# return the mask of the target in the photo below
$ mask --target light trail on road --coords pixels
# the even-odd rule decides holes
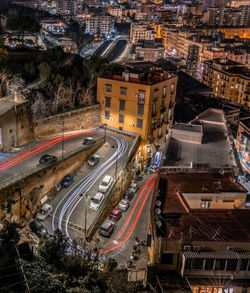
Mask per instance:
[[[18,154],[0,163],[0,172],[5,170],[15,165],[24,161],[29,158],[30,158],[39,153],[50,148],[59,143],[62,142],[62,136],[57,136],[55,137],[47,140],[25,151],[21,152]],[[80,132],[82,133],[77,133],[66,135],[64,136],[63,141],[70,139],[74,137],[88,134],[97,134],[99,133],[91,132]]]
[[[52,226],[53,232],[55,229],[55,221],[57,210],[61,209],[57,226],[62,232],[62,221],[64,222],[66,221],[65,228],[65,233],[69,239],[68,227],[68,223],[70,217],[82,198],[79,195],[88,191],[94,183],[98,180],[101,175],[105,172],[118,160],[125,154],[128,148],[128,144],[126,140],[119,138],[115,136],[110,135],[108,136],[116,141],[117,145],[117,150],[113,153],[111,157],[102,164],[92,171],[85,177],[81,180],[73,187],[65,195],[61,200],[57,206],[53,214],[52,221]],[[63,219],[66,214],[66,220],[64,220]],[[118,156],[116,155],[118,151]],[[66,200],[65,204],[63,202]]]

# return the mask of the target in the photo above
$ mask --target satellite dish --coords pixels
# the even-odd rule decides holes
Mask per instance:
[[[157,220],[156,223],[157,228],[161,228],[162,224],[161,221]]]
[[[161,201],[160,200],[156,200],[156,206],[159,207],[161,206]]]
[[[161,214],[161,209],[160,208],[156,208],[155,211],[156,214],[159,215]]]

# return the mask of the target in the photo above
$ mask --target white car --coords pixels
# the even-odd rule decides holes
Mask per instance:
[[[106,193],[110,187],[112,183],[113,180],[111,176],[107,175],[103,178],[103,179],[99,186],[99,191],[103,193]]]
[[[135,194],[139,189],[139,185],[135,183],[131,183],[130,188],[131,190],[132,188]]]
[[[91,200],[90,204],[90,208],[93,210],[97,211],[100,207],[102,202],[103,202],[104,196],[105,195],[101,193],[97,193]]]
[[[43,221],[44,220],[49,216],[53,209],[51,205],[47,204],[44,204],[37,214],[36,217],[39,221]]]

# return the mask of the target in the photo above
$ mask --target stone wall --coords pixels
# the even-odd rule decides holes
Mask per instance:
[[[63,160],[59,158],[59,161],[46,167],[41,167],[35,172],[29,175],[23,173],[23,178],[19,178],[15,183],[13,180],[12,184],[7,184],[4,186],[0,187],[0,205],[1,207],[0,214],[7,215],[7,209],[2,206],[8,207],[7,206],[8,201],[14,201],[13,208],[14,220],[18,221],[21,213],[23,218],[28,220],[36,212],[41,200],[44,196],[54,194],[54,185],[61,182],[62,178],[66,175],[75,171],[82,166],[82,165],[89,157],[93,153],[98,149],[99,149],[104,142],[104,138],[102,138],[93,146],[86,146],[82,147],[78,150],[66,155]]]
[[[55,115],[42,119],[35,121],[33,128],[34,134],[34,138],[38,138],[44,136],[53,135],[61,132],[61,128],[59,124],[60,122],[64,122],[64,131],[76,131],[84,129],[92,128],[96,127],[101,123],[100,116],[100,105],[98,104],[92,106],[72,111],[61,114]]]

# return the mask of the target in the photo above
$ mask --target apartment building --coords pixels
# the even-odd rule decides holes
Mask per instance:
[[[222,110],[208,109],[187,124],[177,124],[172,127],[169,132],[164,153],[154,191],[151,207],[151,216],[148,239],[151,244],[149,248],[149,258],[151,263],[162,269],[177,271],[187,280],[193,292],[214,293],[237,292],[241,293],[243,289],[249,285],[250,271],[250,224],[249,211],[246,206],[247,198],[247,192],[236,180],[240,170],[240,165],[238,160],[233,138],[230,133]]]
[[[239,124],[237,134],[236,145],[238,153],[239,158],[245,169],[250,173],[250,118],[245,118],[241,120]]]
[[[142,59],[145,61],[149,61],[154,62],[165,57],[165,49],[162,43],[162,39],[157,40],[157,39],[152,41],[140,40],[139,41],[135,49],[135,52],[137,57]]]
[[[133,23],[131,24],[130,35],[130,40],[132,44],[137,44],[139,40],[155,40],[153,39],[157,38],[157,34],[155,30],[150,24],[149,22],[144,22],[142,23]]]
[[[216,97],[224,98],[232,102],[235,102],[244,106],[248,109],[250,106],[250,80],[249,69],[245,66],[230,60],[226,59],[216,59],[204,62],[205,69],[204,70],[202,79],[203,83],[212,89],[212,94]]]
[[[94,34],[99,33],[104,35],[107,36],[109,32],[113,29],[114,25],[114,17],[107,14],[103,14],[105,15],[97,15],[89,17],[84,19],[86,26],[85,32],[87,33]]]
[[[56,14],[68,16],[66,15],[76,15],[81,13],[82,12],[83,2],[80,0],[57,0],[56,3]]]
[[[176,91],[177,81],[177,76],[172,74],[166,73],[162,71],[154,71],[148,74],[140,73],[133,73],[125,72],[120,76],[115,75],[108,78],[98,78],[97,93],[97,99],[101,106],[101,116],[102,123],[106,123],[110,127],[122,131],[139,134],[141,138],[141,145],[137,157],[140,162],[138,168],[145,166],[147,159],[147,155],[162,138],[164,141],[168,129],[172,125]]]

